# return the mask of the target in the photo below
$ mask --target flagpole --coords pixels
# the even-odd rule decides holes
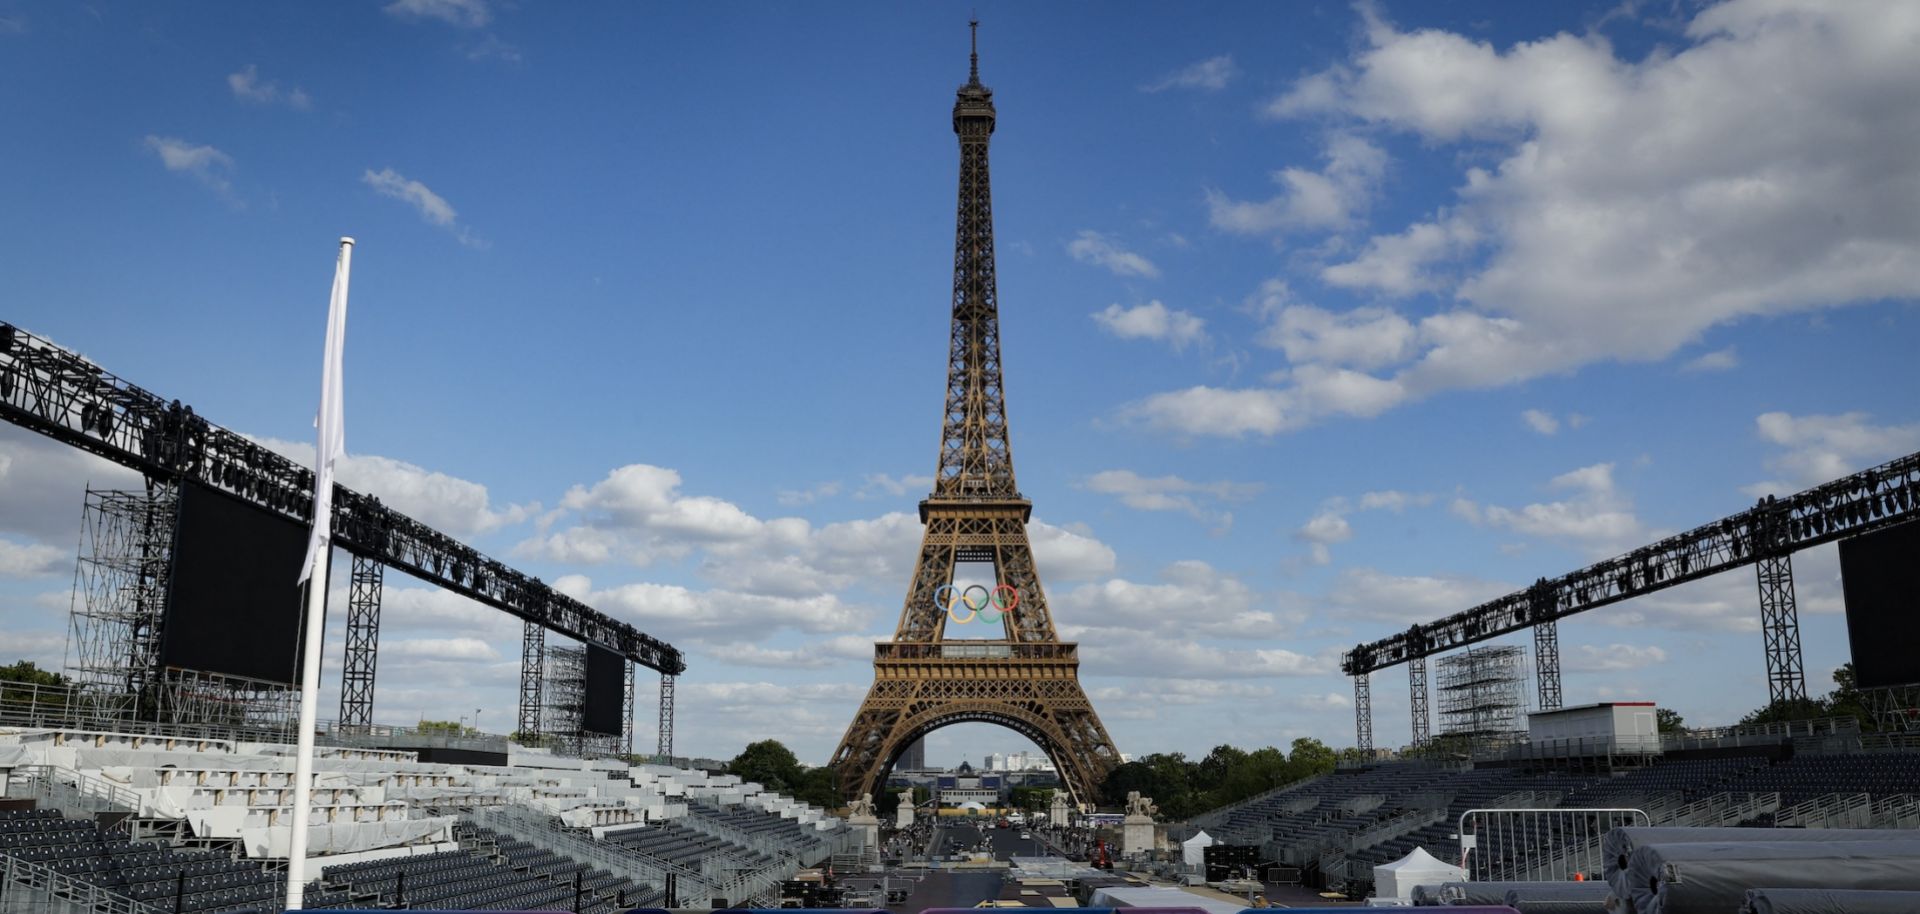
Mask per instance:
[[[324,358],[321,406],[315,423],[318,428],[315,471],[314,526],[302,575],[306,585],[306,627],[303,651],[299,728],[294,779],[285,907],[289,910],[302,909],[306,871],[318,686],[325,626],[324,612],[329,582],[331,543],[331,503],[334,459],[344,451],[341,394],[341,361],[353,238],[341,237],[335,279],[330,300]]]

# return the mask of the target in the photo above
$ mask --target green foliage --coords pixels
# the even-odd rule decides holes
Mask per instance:
[[[777,740],[769,739],[751,743],[727,765],[727,771],[745,781],[759,783],[768,790],[791,794],[802,778],[803,769],[794,753]]]
[[[1676,712],[1665,708],[1656,708],[1656,724],[1658,732],[1662,734],[1679,733],[1686,729],[1682,716]]]
[[[30,685],[61,686],[68,682],[63,675],[54,672],[41,670],[33,663],[24,659],[7,666],[0,666],[0,682],[20,683]]]
[[[1836,669],[1831,676],[1836,688],[1826,695],[1807,699],[1786,699],[1770,703],[1748,714],[1739,721],[1741,725],[1765,724],[1833,717],[1851,717],[1858,720],[1863,731],[1873,731],[1877,728],[1859,690],[1853,664],[1849,662]]]
[[[1199,761],[1189,761],[1180,753],[1150,755],[1116,767],[1101,785],[1099,796],[1102,807],[1121,808],[1129,791],[1136,791],[1152,799],[1166,818],[1181,819],[1334,769],[1336,752],[1315,739],[1303,738],[1293,741],[1291,754],[1270,746],[1248,752],[1228,745],[1217,746]]]
[[[1015,786],[1010,789],[1008,801],[1010,808],[1018,810],[1035,810],[1045,813],[1050,807],[1052,794],[1055,792],[1053,788],[1047,787]]]
[[[430,733],[445,734],[453,736],[469,736],[474,735],[478,732],[473,728],[457,721],[447,721],[421,720],[416,726],[416,730],[424,734]]]

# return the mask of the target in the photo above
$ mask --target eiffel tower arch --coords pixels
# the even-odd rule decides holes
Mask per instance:
[[[919,504],[924,539],[893,640],[876,644],[875,681],[831,760],[846,796],[878,791],[885,774],[912,742],[935,730],[958,723],[988,723],[1011,729],[1035,743],[1053,762],[1074,802],[1091,805],[1101,782],[1120,758],[1078,679],[1077,645],[1059,640],[1034,561],[1026,527],[1033,508],[1015,484],[1002,379],[987,144],[996,124],[991,91],[978,80],[977,43],[968,82],[958,90],[952,119],[961,149],[949,358],[939,468],[931,495]],[[988,640],[947,638],[948,622],[1000,624],[1000,637]],[[992,583],[964,584],[959,565],[992,565]]]

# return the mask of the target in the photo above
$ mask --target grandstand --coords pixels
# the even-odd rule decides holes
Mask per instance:
[[[1443,861],[1467,861],[1474,880],[1503,881],[1597,877],[1599,837],[1615,823],[1587,810],[1623,808],[1641,811],[1650,825],[1836,828],[1920,828],[1920,743],[1897,736],[1863,736],[1855,729],[1824,721],[1808,725],[1721,731],[1708,738],[1679,738],[1634,757],[1592,758],[1569,753],[1534,758],[1522,750],[1489,753],[1474,759],[1408,759],[1353,765],[1193,818],[1186,829],[1204,829],[1219,843],[1261,846],[1263,859],[1302,868],[1311,882],[1359,895],[1371,888],[1373,867],[1399,860],[1417,847]],[[1462,855],[1461,820],[1470,810],[1566,810],[1538,829],[1479,833],[1469,854]]]
[[[328,745],[317,750],[308,832],[312,872],[306,908],[406,907],[481,910],[568,910],[594,914],[673,901],[740,903],[771,898],[780,881],[848,849],[856,836],[832,815],[738,778],[685,768],[572,758],[514,745],[490,764],[422,761],[418,751]],[[0,728],[0,881],[8,892],[103,914],[195,914],[280,909],[290,835],[293,758],[285,744],[49,727]]]

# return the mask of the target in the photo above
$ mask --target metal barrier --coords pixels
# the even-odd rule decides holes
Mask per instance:
[[[1601,839],[1615,827],[1649,826],[1653,823],[1645,811],[1629,808],[1536,808],[1532,809],[1472,809],[1459,816],[1458,831],[1464,869],[1469,881],[1541,881],[1574,879],[1576,875],[1598,879],[1602,871]]]
[[[47,866],[0,854],[0,911],[35,911],[62,914],[162,914],[160,909],[60,873]]]

